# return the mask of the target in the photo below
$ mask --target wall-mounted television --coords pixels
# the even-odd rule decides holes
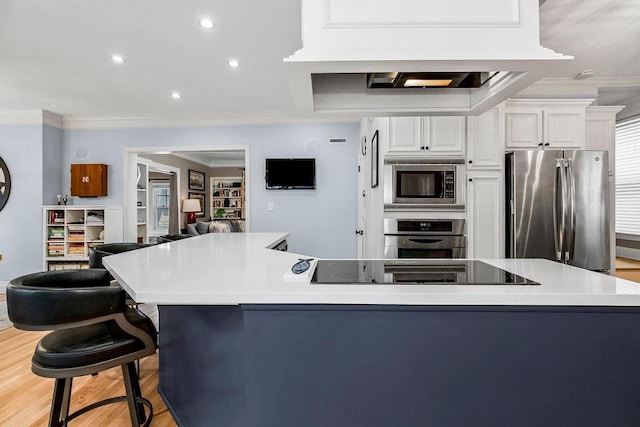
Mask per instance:
[[[315,189],[315,158],[268,158],[266,161],[266,189]]]

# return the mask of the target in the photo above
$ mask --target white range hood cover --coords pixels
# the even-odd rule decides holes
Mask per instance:
[[[551,68],[563,61],[574,59],[539,46],[539,0],[398,0],[376,0],[369,2],[358,0],[302,0],[303,48],[283,60],[297,109],[301,114],[352,115],[477,115],[503,101],[546,75]],[[429,72],[433,71],[453,72],[502,71],[479,89],[367,89],[366,72]]]

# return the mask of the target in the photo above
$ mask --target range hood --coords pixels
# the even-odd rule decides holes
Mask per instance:
[[[305,115],[346,116],[431,115],[478,115],[519,92],[549,73],[552,68],[573,58],[539,46],[539,0],[460,0],[453,2],[438,0],[378,0],[374,2],[363,2],[359,0],[302,0],[303,48],[283,60],[298,113]]]

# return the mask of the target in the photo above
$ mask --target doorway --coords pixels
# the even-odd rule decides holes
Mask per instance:
[[[244,216],[246,231],[250,231],[250,160],[249,146],[187,147],[125,147],[124,156],[124,233],[126,242],[139,240],[138,231],[140,221],[136,218],[137,202],[136,166],[140,160],[164,165],[161,169],[172,168],[178,172],[177,194],[178,202],[177,212],[181,233],[186,231],[186,215],[179,210],[184,199],[198,197],[204,201],[203,211],[197,215],[199,221],[206,221],[213,216],[212,208],[215,201],[211,187],[211,182],[216,172],[225,169],[241,170],[242,180],[245,184],[243,190],[242,216]],[[148,240],[152,241],[163,229],[163,213],[162,199],[168,195],[161,185],[154,186],[150,180],[147,195],[147,220]],[[189,185],[188,175],[193,169],[205,175],[205,190],[193,191]],[[153,171],[152,164],[148,171]]]
[[[169,179],[159,179],[149,178],[149,199],[148,203],[149,209],[149,214],[147,226],[147,231],[150,243],[154,243],[156,238],[163,235],[169,234],[169,217],[170,213],[169,209],[170,191]]]

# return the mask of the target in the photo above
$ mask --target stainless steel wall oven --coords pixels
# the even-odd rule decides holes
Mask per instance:
[[[418,219],[394,219],[386,218],[384,222],[384,257],[388,259],[411,258],[464,258],[466,253],[465,219],[426,220]]]

